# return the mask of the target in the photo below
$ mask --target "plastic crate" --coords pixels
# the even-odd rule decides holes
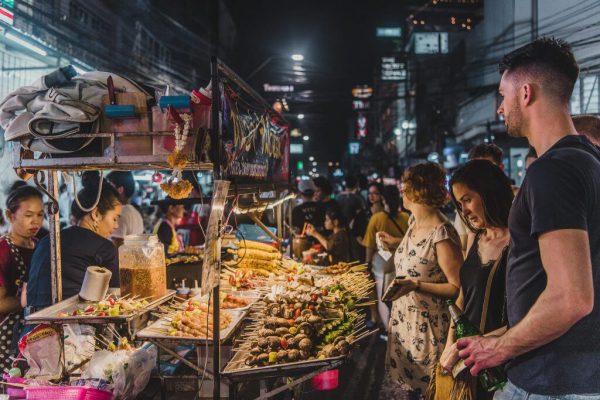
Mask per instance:
[[[73,400],[112,400],[112,393],[105,391],[87,387],[65,386],[48,386],[44,387],[33,387],[25,388],[27,400],[46,400],[50,399]]]

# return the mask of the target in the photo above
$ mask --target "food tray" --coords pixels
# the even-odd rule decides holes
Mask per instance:
[[[245,378],[262,379],[260,378],[277,377],[287,374],[291,375],[298,374],[325,367],[334,368],[342,364],[349,355],[344,355],[321,359],[314,359],[301,361],[290,363],[276,364],[257,367],[250,367],[245,364],[246,359],[250,353],[246,350],[238,350],[233,357],[224,368],[222,375],[234,380]],[[362,336],[355,344],[377,332],[377,330],[374,330],[367,335]]]
[[[122,322],[131,320],[154,309],[159,305],[171,299],[175,295],[176,291],[168,289],[167,294],[151,302],[144,307],[128,314],[124,314],[117,316],[95,316],[91,315],[61,316],[57,316],[62,312],[71,312],[77,308],[84,308],[88,305],[93,304],[93,302],[87,302],[82,300],[76,295],[30,315],[24,318],[26,324],[55,323],[59,324],[66,323],[104,324],[114,322]]]
[[[234,380],[249,378],[259,379],[273,377],[279,377],[286,374],[291,375],[299,374],[326,367],[334,368],[344,362],[346,356],[340,356],[322,359],[317,359],[307,360],[290,363],[277,364],[258,367],[249,367],[245,365],[245,360],[250,353],[244,350],[242,351],[237,351],[231,360],[227,363],[221,375]]]
[[[137,332],[136,337],[137,339],[153,341],[154,340],[166,341],[178,343],[201,344],[212,343],[212,338],[187,337],[171,336],[167,334],[168,329],[171,323],[170,319],[162,318],[143,329]],[[248,314],[249,310],[220,310],[221,315],[225,313],[232,315],[232,321],[228,327],[220,331],[220,341],[222,342],[229,339],[235,332],[240,325],[245,316]],[[212,313],[210,317],[212,320]]]

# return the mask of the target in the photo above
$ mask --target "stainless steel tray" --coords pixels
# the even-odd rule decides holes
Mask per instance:
[[[343,363],[349,355],[345,355],[321,359],[314,359],[290,363],[276,364],[258,367],[251,367],[246,365],[245,361],[249,354],[248,350],[234,350],[235,354],[222,371],[222,375],[232,380],[238,380],[242,378],[257,379],[282,376],[299,374],[326,367],[333,368]],[[363,336],[355,343],[357,343],[377,332],[377,330],[374,330]]]
[[[149,340],[159,340],[165,342],[199,344],[211,343],[213,342],[212,338],[168,336],[167,332],[171,322],[170,319],[162,318],[136,333],[136,339]],[[221,314],[226,313],[232,315],[232,321],[226,329],[220,331],[220,341],[222,342],[229,339],[234,334],[249,311],[249,309],[243,310],[229,310],[220,310]]]
[[[252,367],[246,366],[245,361],[250,352],[244,350],[242,351],[237,351],[222,372],[222,375],[230,379],[235,380],[245,378],[258,379],[272,377],[301,374],[308,371],[315,370],[326,367],[333,367],[342,363],[346,358],[346,356],[341,356],[322,359],[315,359],[296,362],[270,365],[258,367]]]
[[[176,292],[168,289],[167,294],[151,302],[145,307],[127,314],[116,316],[88,316],[84,315],[70,316],[58,316],[59,313],[70,312],[77,308],[83,308],[93,303],[83,301],[76,295],[30,315],[25,318],[25,324],[53,323],[57,324],[68,323],[100,324],[115,323],[130,321],[150,311],[165,302],[173,298]]]

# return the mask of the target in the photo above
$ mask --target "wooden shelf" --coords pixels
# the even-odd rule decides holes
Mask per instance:
[[[21,159],[22,144],[15,142],[12,151],[12,162],[13,168],[21,168],[29,170],[49,170],[62,171],[85,170],[165,170],[172,169],[167,162],[168,154],[125,155],[120,153],[116,144],[120,140],[145,136],[153,138],[172,135],[172,132],[133,132],[129,133],[103,133],[81,134],[72,135],[71,138],[101,138],[105,141],[102,155],[49,158]],[[196,160],[196,154],[192,154],[191,160],[185,169],[192,170],[213,171],[213,163],[200,162]]]

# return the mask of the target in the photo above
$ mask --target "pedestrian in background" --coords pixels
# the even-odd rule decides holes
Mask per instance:
[[[367,194],[369,203],[370,211],[371,216],[372,216],[381,211],[384,211],[383,199],[382,195],[383,189],[383,185],[377,182],[374,182],[369,185]]]
[[[132,171],[112,171],[105,177],[115,188],[119,194],[122,205],[122,209],[117,228],[112,232],[111,239],[117,248],[122,245],[126,236],[131,235],[140,235],[144,233],[144,223],[141,214],[134,206],[129,203],[135,192],[135,181]]]
[[[395,274],[395,269],[393,257],[386,259],[378,252],[377,243],[377,235],[383,232],[399,240],[403,238],[408,228],[408,214],[400,210],[400,194],[396,186],[390,185],[383,187],[382,205],[383,209],[373,215],[369,221],[362,244],[366,250],[366,260],[369,265],[376,284],[375,288],[377,301],[377,307],[372,307],[371,312],[371,318],[372,324],[379,322],[383,332],[387,332],[389,322],[390,312],[388,305],[381,301],[384,288],[385,274],[392,275],[392,281]],[[373,189],[372,185],[369,190]]]
[[[593,115],[577,115],[572,117],[574,126],[577,132],[581,135],[585,135],[591,142],[597,146],[600,146],[600,117]]]

